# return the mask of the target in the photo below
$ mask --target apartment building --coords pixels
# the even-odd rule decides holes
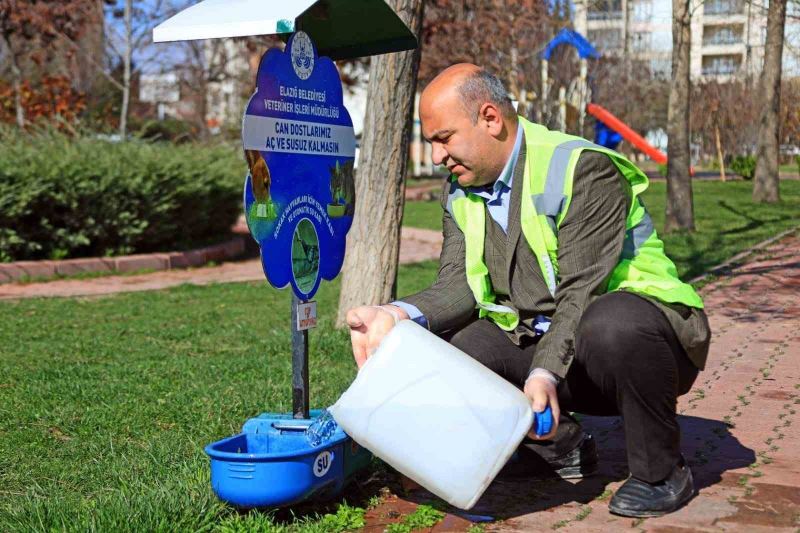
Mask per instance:
[[[758,75],[762,66],[766,31],[766,11],[761,4],[745,0],[695,0],[692,19],[691,78],[719,77],[723,78],[736,75]],[[672,0],[583,0],[575,3],[575,29],[584,35],[604,54],[628,56],[647,62],[654,71],[666,76],[670,74],[672,42]],[[800,76],[798,56],[800,51],[800,20],[793,11],[798,11],[793,5],[786,24],[786,43],[784,55],[784,72],[786,76]]]

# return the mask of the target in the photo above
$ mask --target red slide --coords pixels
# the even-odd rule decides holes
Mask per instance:
[[[603,107],[590,102],[587,106],[587,112],[602,122],[607,126],[617,132],[627,141],[633,146],[643,152],[658,164],[667,164],[667,156],[662,152],[651,145],[641,136]]]

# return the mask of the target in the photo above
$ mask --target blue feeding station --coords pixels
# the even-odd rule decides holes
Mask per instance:
[[[343,432],[326,410],[309,410],[308,330],[316,326],[316,304],[312,299],[322,280],[333,280],[342,268],[347,233],[352,223],[355,200],[354,174],[355,138],[350,117],[343,103],[340,77],[333,61],[415,49],[417,38],[383,0],[204,0],[182,11],[153,29],[154,42],[161,42],[277,34],[286,42],[286,49],[272,48],[261,58],[255,90],[246,109],[242,127],[243,161],[250,169],[244,181],[244,211],[250,233],[259,245],[266,280],[277,289],[292,287],[291,325],[292,345],[292,413],[263,413],[246,421],[240,433],[207,445],[205,451],[210,459],[212,489],[221,500],[240,508],[271,508],[336,497],[355,473],[369,464],[373,456]]]
[[[318,421],[322,411],[312,410],[310,419],[294,419],[291,415],[263,414],[246,422],[241,433],[210,444],[204,449],[211,459],[211,480],[213,489],[219,498],[236,506],[246,508],[287,506],[313,498],[319,500],[337,497],[353,475],[370,463],[371,454],[346,435],[335,423],[331,423],[332,434],[324,435],[324,444],[315,446],[308,436],[309,426]]]

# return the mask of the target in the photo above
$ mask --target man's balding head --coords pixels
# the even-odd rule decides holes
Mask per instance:
[[[462,186],[476,186],[490,183],[497,179],[513,149],[517,130],[517,116],[502,82],[484,69],[472,64],[456,64],[444,70],[431,81],[421,94],[419,109],[423,135],[432,143],[434,164],[446,166]]]
[[[461,63],[450,66],[438,74],[428,85],[422,93],[422,99],[428,96],[433,98],[445,96],[459,99],[462,107],[474,125],[477,121],[480,109],[483,104],[488,103],[495,105],[506,120],[516,121],[516,114],[506,89],[500,79],[485,69],[469,63]]]

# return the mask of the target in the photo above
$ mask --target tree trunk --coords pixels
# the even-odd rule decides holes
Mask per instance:
[[[690,173],[691,159],[689,141],[690,48],[691,42],[691,17],[689,0],[673,0],[673,21],[672,26],[673,38],[671,90],[669,97],[667,133],[668,137],[668,157],[667,198],[665,224],[665,231],[685,230],[692,231],[694,227],[692,189]]]
[[[125,0],[124,14],[125,32],[125,50],[123,60],[123,87],[122,102],[120,116],[119,132],[121,140],[125,140],[127,132],[127,121],[130,98],[130,86],[132,54],[132,0]]]
[[[204,74],[198,82],[197,86],[199,90],[198,92],[197,105],[198,107],[196,116],[198,129],[201,139],[208,140],[211,134],[210,132],[208,119],[209,109],[208,95],[209,95],[211,84],[208,77]]]
[[[720,169],[720,177],[721,181],[725,182],[726,178],[724,160],[724,156],[721,145],[719,129],[718,125],[715,125],[714,131],[715,133],[715,143],[717,152],[718,162]]]
[[[633,0],[624,0],[623,21],[623,66],[625,74],[625,79],[631,79],[633,59],[631,56],[632,41],[631,34],[631,24]]]
[[[512,46],[510,52],[510,64],[508,72],[508,90],[514,100],[518,102],[517,113],[522,115],[524,112],[524,104],[520,97],[520,90],[518,82],[518,66],[519,53],[516,46]]]
[[[22,104],[22,76],[17,55],[12,47],[11,38],[6,35],[2,35],[6,45],[7,54],[10,60],[12,79],[12,86],[14,93],[14,101],[16,122],[18,127],[24,128],[25,124],[25,117],[24,108]]]
[[[21,71],[12,53],[10,54],[12,58],[11,67],[13,82],[15,113],[17,126],[24,129],[25,123],[25,114],[22,102],[22,94]]]
[[[353,225],[348,236],[348,250],[344,263],[337,325],[344,326],[344,315],[349,308],[359,305],[384,303],[395,299],[401,225],[410,137],[420,55],[420,48],[412,51],[374,56],[370,62],[367,106],[356,178],[356,207]],[[423,14],[423,0],[392,0],[388,3],[420,40]]]
[[[782,57],[787,0],[770,0],[768,14],[764,64],[760,82],[760,92],[763,97],[756,154],[757,158],[754,180],[753,200],[757,202],[775,203],[779,201],[779,154],[780,132],[780,108]]]

